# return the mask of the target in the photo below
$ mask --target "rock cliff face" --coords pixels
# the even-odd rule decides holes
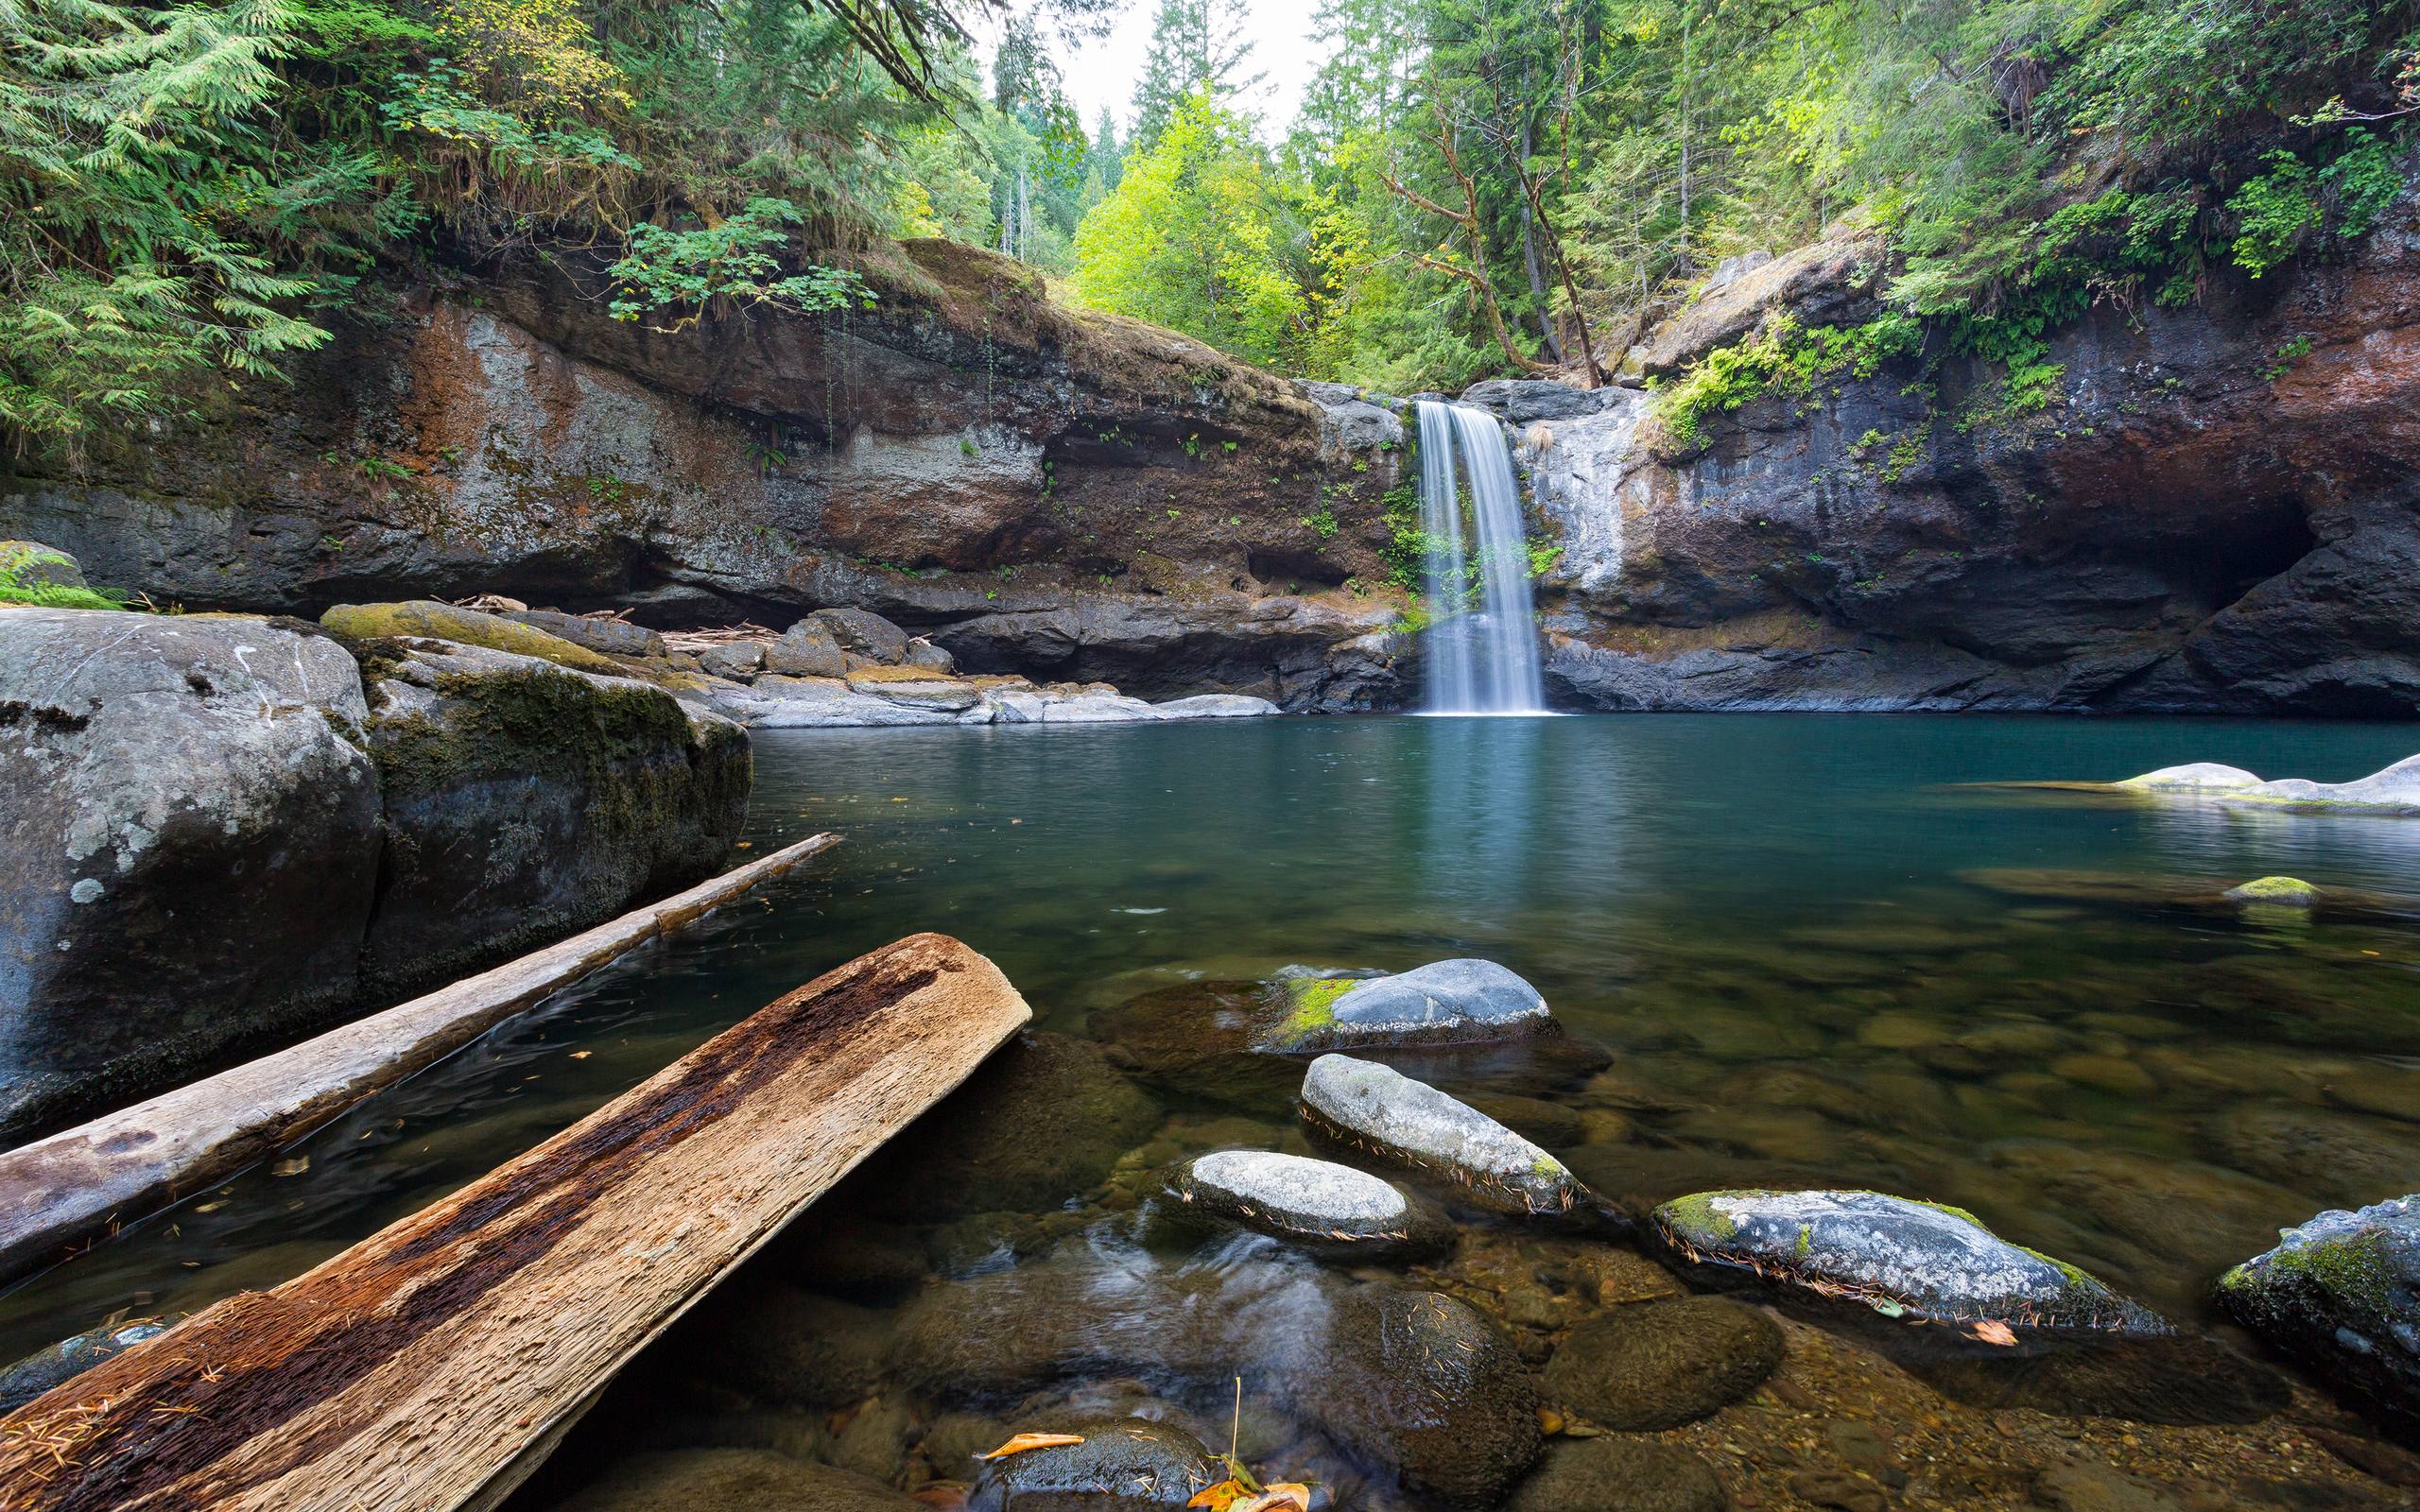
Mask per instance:
[[[1931,394],[1907,391],[1908,371],[1824,385],[1803,404],[1769,397],[1711,422],[1703,453],[1660,458],[1647,443],[1648,393],[1503,383],[1473,390],[1521,431],[1539,508],[1567,546],[1546,589],[1549,687],[1565,703],[1604,708],[2075,709],[2410,717],[2420,705],[2420,243],[2409,200],[2348,264],[2293,270],[2189,311],[2102,309],[2054,341],[2061,399],[2037,416],[1968,421],[1992,397],[1984,370],[1951,367]],[[1811,323],[1861,319],[1853,257],[1799,255],[1713,292],[1649,344],[1649,367],[1668,371],[1787,308]]]
[[[0,530],[65,547],[95,581],[197,605],[316,612],[335,601],[498,593],[574,610],[623,604],[660,628],[857,604],[930,639],[969,673],[1113,684],[1152,701],[1208,692],[1261,695],[1297,711],[1402,707],[1418,694],[1417,638],[1391,633],[1403,609],[1385,495],[1409,476],[1396,405],[1253,371],[1171,332],[1059,309],[1016,264],[927,242],[884,278],[880,309],[812,318],[757,315],[668,335],[603,318],[591,269],[423,281],[280,387],[94,457],[80,476],[19,475],[0,488]],[[1770,398],[1711,420],[1696,454],[1657,455],[1647,391],[1491,382],[1470,392],[1512,423],[1542,529],[1565,548],[1540,588],[1550,696],[1565,706],[1616,709],[2077,709],[2408,716],[2420,691],[2420,240],[2408,201],[2347,261],[2226,285],[2194,310],[2102,309],[2055,339],[2059,400],[2037,415],[2010,417],[1977,366],[1827,382],[1803,403]],[[1739,267],[1640,343],[1633,371],[1668,376],[1786,311],[1813,325],[1870,316],[1872,249],[1852,239]]]
[[[1400,427],[1389,413],[1339,394],[1330,404],[1167,331],[1060,309],[1019,265],[946,243],[920,243],[886,272],[879,309],[811,318],[756,314],[670,335],[606,318],[593,272],[511,269],[474,284],[436,279],[413,286],[298,369],[292,385],[255,387],[199,420],[93,454],[80,475],[18,475],[0,490],[0,536],[22,534],[77,554],[92,580],[199,606],[316,614],[336,602],[498,593],[575,610],[627,604],[658,627],[755,617],[782,626],[821,606],[858,604],[932,638],[970,671],[1114,682],[1148,699],[1207,692],[1254,693],[1298,708],[1360,706],[1394,696],[1387,627],[1403,604],[1386,592],[1380,496],[1395,480]]]

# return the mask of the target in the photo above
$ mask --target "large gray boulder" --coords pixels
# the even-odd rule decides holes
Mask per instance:
[[[1328,1053],[1311,1063],[1301,1092],[1303,1118],[1315,1135],[1385,1162],[1450,1183],[1461,1195],[1483,1206],[1509,1212],[1561,1215],[1596,1208],[1596,1200],[1558,1159],[1502,1125],[1443,1092],[1378,1063]]]
[[[1281,980],[1282,1016],[1263,1034],[1254,1048],[1283,1054],[1378,1045],[1480,1042],[1550,1032],[1557,1024],[1537,988],[1499,964],[1478,958],[1457,958],[1435,962],[1400,974],[1377,977],[1298,977]]]
[[[0,585],[27,589],[44,586],[82,589],[89,587],[76,558],[67,553],[36,541],[18,540],[0,540]]]
[[[2001,1239],[1964,1211],[1866,1191],[1742,1191],[1709,1192],[1675,1199],[1655,1210],[1654,1223],[1668,1241],[1698,1260],[1747,1269],[1827,1295],[1855,1297],[1881,1310],[1956,1324],[1994,1321],[2024,1329],[2066,1329],[2143,1334],[2168,1333],[2169,1325],[2078,1268]]]
[[[880,615],[859,608],[842,607],[816,610],[810,617],[827,626],[843,650],[887,665],[896,665],[905,661],[908,638],[901,627]]]
[[[389,998],[443,981],[614,916],[636,902],[694,883],[721,866],[744,821],[752,766],[745,730],[717,714],[686,708],[662,690],[635,680],[578,672],[534,658],[437,640],[389,637],[358,644],[369,693],[368,745],[379,774],[390,840],[385,882],[362,957],[364,988]]]
[[[192,1070],[316,1026],[356,995],[362,931],[372,903],[380,845],[379,786],[362,732],[368,714],[354,661],[337,643],[305,627],[249,618],[0,608],[0,856],[9,883],[0,892],[0,1138],[13,1139],[59,1114],[154,1091]]]
[[[844,676],[847,670],[844,649],[829,621],[811,615],[794,624],[783,636],[763,650],[763,663],[766,670],[778,674],[812,678],[836,679]]]
[[[2257,786],[2261,780],[2254,773],[2238,767],[2213,763],[2194,763],[2162,768],[2117,782],[2118,787],[2154,793],[2215,794]]]
[[[1208,694],[1169,700],[1150,706],[1154,715],[1161,719],[1189,719],[1255,717],[1281,713],[1279,706],[1267,699],[1246,695]]]
[[[984,1464],[968,1500],[971,1512],[1152,1512],[1184,1508],[1196,1493],[1227,1476],[1198,1439],[1175,1425],[1133,1418],[1098,1418],[1044,1417],[1017,1422],[1016,1431],[1069,1435],[1081,1442],[1030,1450]]]
[[[658,658],[666,655],[666,644],[659,632],[623,619],[572,614],[553,610],[504,610],[502,617],[540,629],[573,644],[599,653],[634,658]]]
[[[2326,1211],[2297,1228],[2282,1231],[2277,1246],[2226,1272],[2218,1281],[2217,1296],[2224,1310],[2340,1387],[2363,1398],[2407,1426],[2420,1422],[2420,1195],[2409,1195],[2353,1211]]]
[[[1340,1258],[1361,1258],[1432,1253],[1451,1242],[1451,1230],[1433,1211],[1384,1178],[1334,1162],[1266,1151],[1226,1150],[1198,1157],[1180,1165],[1167,1180],[1170,1193],[1190,1211]]]

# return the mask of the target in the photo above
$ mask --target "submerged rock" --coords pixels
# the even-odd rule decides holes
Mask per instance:
[[[2076,1267],[2001,1240],[1964,1211],[1871,1192],[1745,1190],[1703,1193],[1673,1200],[1654,1210],[1655,1225],[1667,1240],[1695,1259],[1741,1267],[1829,1295],[1849,1295],[1887,1312],[1903,1312],[1947,1323],[1996,1321],[2025,1328],[2061,1328],[2135,1333],[2166,1333],[2169,1325]]]
[[[902,1221],[933,1221],[991,1211],[1046,1211],[1092,1188],[1162,1117],[1155,1102],[1110,1064],[1099,1045],[1066,1036],[1028,1032],[994,1055],[961,1087],[869,1160],[846,1189],[870,1210]]]
[[[1561,1215],[1598,1208],[1597,1201],[1559,1160],[1540,1147],[1451,1096],[1378,1063],[1328,1053],[1313,1062],[1305,1074],[1301,1094],[1304,1118],[1315,1134],[1401,1167],[1449,1181],[1476,1203],[1508,1212]]]
[[[810,1464],[762,1450],[716,1448],[646,1453],[611,1465],[597,1483],[557,1505],[557,1512],[928,1512],[922,1503],[867,1478],[828,1466]]]
[[[1459,958],[1436,962],[1397,975],[1374,977],[1299,977],[1277,984],[1284,1015],[1260,1037],[1254,1048],[1276,1053],[1299,1053],[1362,1046],[1480,1041],[1547,1032],[1556,1026],[1550,1011],[1538,990],[1503,966],[1483,959]]]
[[[1535,1391],[1516,1349],[1494,1325],[1463,1302],[1441,1293],[1406,1291],[1376,1283],[1349,1292],[1338,1304],[1324,1361],[1294,1384],[1297,1405],[1348,1449],[1393,1472],[1411,1491],[1457,1509],[1493,1508],[1535,1458],[1541,1442]]]
[[[2217,1283],[2218,1299],[2232,1315],[2333,1383],[2363,1396],[2407,1425],[2420,1418],[2420,1195],[2410,1195],[2354,1211],[2329,1211],[2281,1233],[2277,1246],[2230,1270]]]
[[[1389,1181],[1349,1167],[1297,1156],[1232,1149],[1205,1155],[1185,1162],[1169,1179],[1169,1191],[1192,1211],[1316,1250],[1370,1257],[1431,1253],[1450,1243],[1452,1230],[1437,1215]]]
[[[1702,1457],[1680,1446],[1624,1436],[1601,1436],[1588,1439],[1560,1439],[1550,1446],[1539,1467],[1523,1481],[1507,1505],[1507,1512],[1724,1512],[1730,1503],[1711,1468]]]
[[[32,1353],[0,1370],[0,1413],[7,1413],[91,1368],[126,1349],[166,1332],[178,1317],[142,1319],[101,1325]]]
[[[1227,1476],[1198,1439],[1173,1425],[1134,1418],[1068,1421],[1046,1418],[1018,1422],[1012,1431],[1065,1434],[1081,1436],[1082,1443],[1032,1450],[984,1464],[968,1503],[972,1512],[1151,1512],[1164,1508],[1183,1508],[1195,1494]]]
[[[2307,911],[2316,907],[2321,898],[2320,890],[2312,885],[2295,878],[2281,876],[2269,876],[2253,880],[2227,890],[2222,895],[2227,901],[2242,905]]]
[[[2256,786],[2262,782],[2257,775],[2240,768],[2215,763],[2195,763],[2162,768],[2117,782],[2118,787],[2153,793],[2218,793]]]
[[[1784,1353],[1781,1330],[1764,1314],[1727,1298],[1697,1297],[1618,1306],[1575,1326],[1556,1351],[1544,1375],[1545,1388],[1554,1400],[1600,1426],[1634,1432],[1661,1430],[1695,1421],[1746,1397],[1772,1374]]]

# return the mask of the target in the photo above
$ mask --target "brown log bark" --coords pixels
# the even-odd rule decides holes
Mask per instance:
[[[990,961],[945,936],[919,935],[867,954],[786,995],[538,1148],[281,1287],[229,1298],[0,1419],[0,1504],[15,1512],[447,1512],[499,1501],[622,1364],[807,1204],[951,1089],[1030,1017],[1025,1002]]]

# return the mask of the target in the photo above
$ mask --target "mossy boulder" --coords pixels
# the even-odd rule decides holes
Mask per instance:
[[[1467,1304],[1444,1294],[1372,1283],[1345,1294],[1336,1304],[1322,1367],[1309,1370],[1294,1384],[1294,1404],[1348,1450],[1390,1471],[1413,1494],[1443,1506],[1473,1511],[1498,1506],[1505,1493],[1536,1458],[1541,1442],[1535,1389],[1515,1348],[1497,1328]]]
[[[1550,1399],[1597,1425],[1632,1432],[1663,1430],[1698,1420],[1745,1398],[1772,1376],[1783,1354],[1780,1328],[1763,1314],[1728,1298],[1698,1297],[1619,1306],[1578,1324],[1559,1346],[1545,1373],[1544,1384]]]
[[[557,1505],[556,1512],[926,1512],[924,1503],[868,1478],[829,1466],[811,1464],[762,1449],[711,1448],[645,1453],[608,1465],[592,1486]]]
[[[624,669],[606,656],[535,627],[502,615],[424,600],[377,604],[335,606],[321,614],[320,625],[349,644],[391,637],[426,637],[533,658],[563,667],[609,676],[620,675]]]
[[[1483,1207],[1519,1214],[1561,1216],[1601,1213],[1603,1207],[1554,1156],[1464,1103],[1382,1064],[1329,1053],[1312,1063],[1304,1080],[1300,1106],[1306,1127],[1320,1141],[1448,1184],[1457,1195]]]
[[[661,689],[628,679],[599,677],[514,653],[435,640],[402,638],[357,643],[371,696],[366,741],[377,769],[389,840],[382,892],[362,955],[365,987],[390,998],[461,975],[709,876],[724,863],[744,821],[752,766],[746,731],[721,716],[687,708]]]
[[[1273,1022],[1260,1034],[1254,1048],[1272,1053],[1296,1054],[1359,1047],[1460,1043],[1512,1039],[1552,1031],[1556,1022],[1538,990],[1504,966],[1479,958],[1458,958],[1431,963],[1404,973],[1376,977],[1308,976],[1281,979],[1273,988],[1277,1002]]]
[[[1157,1104],[1110,1063],[1099,1045],[1056,1033],[1028,1033],[994,1055],[968,1081],[873,1158],[850,1187],[851,1196],[880,1215],[903,1221],[934,1222],[985,1211],[1045,1211],[1088,1191],[1106,1176],[1116,1160],[1160,1123]]]
[[[2308,882],[2287,876],[2267,876],[2245,883],[2227,890],[2223,895],[2226,900],[2247,908],[2280,909],[2300,912],[2309,911],[2319,905],[2321,890]]]
[[[0,588],[32,589],[44,586],[83,590],[89,587],[74,556],[32,541],[0,540]]]
[[[2194,763],[2162,768],[2114,783],[2116,787],[2148,793],[2215,794],[2257,786],[2261,781],[2257,775],[2244,769],[2215,763]]]
[[[1652,1216],[1665,1240],[1694,1260],[1744,1269],[1828,1296],[1857,1297],[1883,1312],[1956,1324],[1990,1321],[2026,1329],[2061,1329],[2146,1334],[2169,1332],[2168,1324],[2075,1266],[2002,1240],[1963,1210],[1871,1192],[1737,1190],[1698,1194],[1666,1202]]]
[[[1082,1442],[1028,1451],[984,1464],[968,1500],[971,1512],[1148,1512],[1183,1508],[1195,1494],[1227,1476],[1198,1439],[1171,1424],[1132,1418],[1106,1418],[1044,1415],[1017,1420],[1012,1431],[1071,1435]]]
[[[2230,1270],[2217,1283],[2217,1297],[2226,1312],[2340,1388],[2367,1401],[2406,1429],[2420,1425],[2420,1195],[2409,1195],[2353,1211],[2329,1211],[2281,1233],[2277,1246]]]
[[[0,855],[9,881],[0,897],[0,1136],[12,1142],[46,1121],[131,1101],[220,1062],[324,1026],[356,998],[361,940],[374,901],[380,848],[379,782],[361,730],[367,713],[357,666],[336,641],[306,626],[243,617],[177,617],[72,609],[8,608],[0,610]]]

